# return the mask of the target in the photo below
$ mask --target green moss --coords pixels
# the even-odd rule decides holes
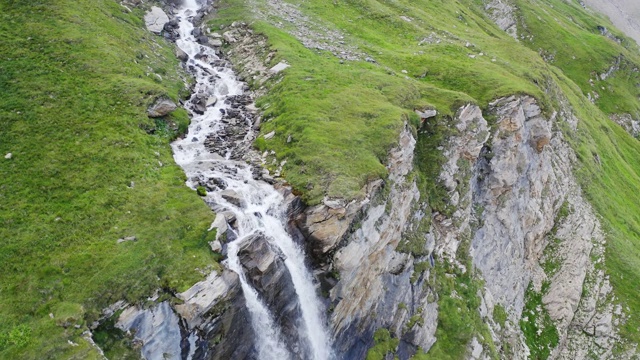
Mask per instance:
[[[499,324],[503,329],[505,325],[508,318],[508,315],[506,311],[502,305],[499,304],[495,304],[492,316],[493,317],[493,321],[498,324]]]
[[[375,345],[367,352],[366,360],[384,360],[388,353],[393,353],[396,349],[399,343],[398,339],[392,337],[387,329],[382,328],[377,330],[374,335],[374,341]]]
[[[206,188],[202,186],[198,186],[196,190],[197,194],[202,197],[203,197],[207,195]]]
[[[106,357],[110,359],[135,360],[141,359],[139,350],[135,349],[133,342],[133,337],[115,326],[115,324],[121,312],[119,311],[105,321],[100,324],[100,326],[93,331],[93,338],[96,343],[104,352]]]

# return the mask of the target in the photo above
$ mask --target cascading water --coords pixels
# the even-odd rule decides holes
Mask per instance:
[[[175,161],[183,168],[189,179],[187,185],[194,188],[199,184],[192,179],[221,179],[225,185],[225,190],[208,192],[206,199],[216,210],[232,211],[236,218],[236,239],[227,245],[227,267],[238,274],[256,337],[256,346],[259,359],[289,359],[292,355],[285,345],[267,305],[262,302],[259,295],[248,282],[238,256],[239,247],[252,235],[260,233],[285,256],[284,263],[289,274],[299,301],[301,318],[297,321],[298,331],[305,347],[301,358],[324,360],[332,358],[331,343],[324,324],[323,307],[317,297],[312,277],[304,263],[304,253],[286,232],[283,196],[267,183],[253,178],[251,168],[246,162],[231,159],[232,148],[221,154],[212,154],[205,147],[205,139],[221,131],[223,115],[231,109],[226,99],[243,94],[243,84],[237,80],[229,66],[213,66],[218,57],[213,49],[198,43],[192,33],[195,25],[191,22],[200,7],[195,0],[185,0],[177,15],[180,37],[175,43],[188,55],[187,67],[196,78],[195,93],[186,105],[190,106],[203,99],[217,99],[216,103],[204,100],[210,106],[201,107],[203,114],[193,114],[187,136],[172,143]],[[242,142],[246,145],[254,138],[251,128],[252,124],[246,123],[248,131]],[[231,201],[223,194],[233,194],[236,201]]]

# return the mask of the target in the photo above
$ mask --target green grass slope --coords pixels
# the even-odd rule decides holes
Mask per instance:
[[[175,100],[184,87],[177,73],[177,62],[169,45],[145,31],[140,9],[131,14],[113,0],[59,0],[35,1],[1,0],[0,5],[0,163],[0,359],[94,358],[97,354],[81,336],[88,323],[96,320],[102,308],[120,299],[135,301],[150,295],[158,287],[182,289],[203,277],[198,270],[216,265],[207,247],[208,227],[214,216],[196,194],[184,186],[184,174],[173,162],[168,144],[178,128],[184,129],[188,122],[185,111],[178,111],[170,118],[151,121],[145,115],[146,106],[158,95],[166,94]],[[116,239],[134,235],[138,241],[117,244]],[[143,129],[156,128],[155,135],[148,135]],[[11,159],[3,159],[9,151],[14,155]]]
[[[543,82],[546,65],[535,52],[521,47],[483,15],[481,9],[464,1],[348,1],[306,1],[297,5],[302,12],[345,35],[344,42],[376,60],[376,64],[362,61],[340,63],[339,59],[326,52],[308,49],[284,30],[263,20],[253,21],[251,26],[268,37],[271,46],[276,52],[273,64],[284,58],[291,64],[285,75],[260,102],[268,121],[263,124],[263,132],[276,131],[275,138],[265,141],[259,138],[258,145],[261,149],[274,150],[280,159],[288,159],[284,168],[287,178],[310,204],[320,201],[323,195],[351,198],[362,195],[361,189],[369,180],[385,176],[386,153],[395,143],[404,119],[415,117],[414,108],[436,107],[442,115],[450,115],[464,102],[474,102],[484,105],[497,97],[518,93],[542,94],[534,82]],[[269,14],[269,6],[259,0],[251,3],[235,0],[221,2],[216,20],[211,22],[212,29],[239,20],[246,20],[252,9],[261,14]],[[411,22],[401,19],[402,14],[410,17]],[[433,41],[422,41],[432,35]],[[286,142],[291,133],[292,141]]]

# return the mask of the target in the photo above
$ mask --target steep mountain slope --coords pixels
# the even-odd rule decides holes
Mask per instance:
[[[113,1],[10,1],[0,1],[0,93],[0,153],[0,261],[0,359],[98,358],[98,353],[82,335],[105,307],[120,299],[132,301],[147,297],[160,287],[181,289],[203,278],[200,272],[217,265],[207,245],[208,228],[214,216],[197,195],[184,186],[184,174],[173,162],[168,141],[187,126],[187,113],[181,110],[163,118],[148,119],[145,108],[158,96],[165,95],[176,101],[184,89],[172,47],[145,31],[140,8],[132,12]],[[134,236],[136,241],[117,241]]]
[[[452,216],[453,224],[460,224],[462,192],[449,193],[440,169],[453,154],[445,150],[460,119],[460,105],[470,101],[482,107],[491,136],[498,136],[505,114],[489,102],[508,95],[526,93],[536,98],[550,132],[552,153],[564,154],[549,165],[554,172],[575,166],[575,184],[564,188],[571,174],[556,174],[559,184],[545,183],[541,198],[546,216],[533,238],[530,233],[538,219],[526,220],[520,233],[512,233],[501,247],[485,251],[498,252],[488,259],[477,250],[487,245],[477,238],[483,226],[471,225],[474,266],[482,271],[476,275],[491,283],[490,268],[501,269],[505,247],[521,246],[526,255],[510,254],[525,264],[515,272],[515,289],[499,282],[487,285],[503,310],[492,306],[496,315],[506,310],[508,334],[488,321],[503,356],[527,356],[585,356],[589,353],[619,357],[638,343],[637,293],[639,242],[634,229],[638,173],[633,160],[639,144],[607,116],[637,116],[638,102],[637,74],[638,54],[636,45],[604,20],[574,2],[554,1],[520,2],[361,1],[307,2],[256,1],[248,3],[227,0],[221,3],[211,29],[235,35],[230,50],[246,77],[269,89],[260,102],[266,112],[261,133],[272,135],[256,143],[263,150],[273,150],[277,159],[266,163],[283,164],[284,177],[311,203],[329,204],[329,198],[360,199],[368,192],[365,184],[380,175],[376,170],[354,166],[354,159],[368,156],[373,167],[377,150],[390,148],[384,134],[396,134],[404,120],[418,127],[415,175],[422,200],[416,206],[436,223]],[[593,240],[583,250],[591,261],[572,264],[566,254],[558,254],[559,248],[570,249],[579,229],[565,230],[565,242],[556,235],[566,217],[585,207],[584,200],[569,201],[576,192],[590,201],[602,221],[607,242],[605,259],[602,253],[603,238],[598,231],[582,235]],[[409,230],[418,224],[400,221],[403,240],[391,247],[414,256],[412,272],[424,272],[419,257],[434,251],[445,265],[469,250],[455,240],[448,255],[436,235],[435,250],[429,243],[429,224],[419,226],[424,233],[414,237]],[[291,66],[276,83],[262,83],[259,71],[251,73],[252,63],[246,53],[249,41],[227,26],[234,21],[244,21],[265,38],[270,47],[257,53],[271,65],[284,60]],[[438,313],[437,339],[430,356],[469,356],[467,344],[458,352],[452,351],[461,333],[460,323],[473,324],[475,292],[463,298],[471,317],[449,322],[450,311]],[[622,339],[610,332],[609,344],[585,345],[579,333],[601,336],[587,329],[594,315],[581,314],[583,305],[609,309],[594,318],[617,318],[597,325],[612,330],[611,324],[620,324]],[[374,275],[353,280],[354,287],[384,274],[389,264],[378,261]],[[346,268],[339,266],[340,256],[330,252],[326,261],[344,280]],[[455,175],[453,179],[458,185],[479,175],[473,162],[463,168],[473,170],[466,175]],[[480,224],[490,219],[486,203],[476,205]],[[359,322],[359,327],[388,328],[391,324],[385,321]],[[415,114],[436,108],[437,118],[422,118],[422,128]],[[570,313],[563,315],[554,310],[553,298],[562,300]],[[339,235],[334,242],[339,253],[353,241]],[[380,121],[390,121],[387,106],[403,114],[384,127]],[[541,322],[529,326],[520,313],[523,309]],[[462,345],[481,332],[482,326],[471,328]],[[567,278],[571,266],[580,286],[569,285]],[[499,213],[510,200],[501,196],[494,205]],[[575,287],[576,295],[556,291],[565,286]],[[519,166],[536,168],[530,159],[522,158]],[[401,350],[405,332],[394,329],[391,335],[400,337]],[[485,146],[488,157],[494,159],[493,146]],[[516,224],[500,220],[509,232]],[[576,160],[560,165],[574,152]],[[534,208],[525,208],[519,216],[525,217]],[[544,328],[550,328],[549,336],[539,336]],[[588,222],[599,222],[590,211]],[[463,165],[458,163],[451,171],[454,175]],[[326,246],[326,238],[311,237]],[[359,334],[372,341],[372,332]],[[491,19],[508,31],[500,32]],[[506,162],[502,171],[517,165]],[[522,190],[513,200],[523,201]],[[531,278],[533,288],[524,292]],[[376,138],[366,134],[375,128]],[[500,294],[515,291],[512,298]],[[554,201],[549,191],[559,193]],[[606,290],[610,281],[615,292]],[[489,160],[490,169],[499,164]],[[600,353],[598,345],[610,352]],[[516,347],[526,343],[528,350]],[[567,150],[565,140],[574,150]]]
[[[192,18],[196,40],[227,56],[252,91],[241,99],[243,110],[262,114],[246,124],[225,112],[225,135],[205,143],[222,156],[234,142],[245,161],[260,162],[268,171],[248,171],[240,184],[270,182],[281,193],[288,220],[283,222],[294,241],[306,248],[333,343],[327,352],[341,359],[627,359],[637,358],[640,339],[640,219],[640,142],[632,135],[640,117],[639,48],[605,19],[572,0],[219,0],[197,0],[202,9]],[[144,112],[158,96],[178,100],[186,92],[170,43],[142,30],[145,2],[55,0],[46,2],[1,1],[0,87],[6,95],[0,102],[0,153],[12,153],[0,162],[0,237],[0,358],[66,358],[160,356],[179,359],[258,358],[261,339],[273,332],[285,334],[281,355],[305,359],[304,336],[297,332],[302,310],[284,255],[264,233],[244,237],[233,266],[216,264],[240,233],[242,215],[224,210],[215,220],[216,232],[207,231],[212,212],[184,184],[184,177],[171,158],[168,142],[187,127],[184,109],[153,121]],[[226,188],[225,180],[189,179],[215,210],[248,208],[239,193],[206,194]],[[263,303],[270,329],[257,327],[245,293],[250,288]],[[226,62],[197,51],[201,69],[226,66]],[[250,213],[252,220],[274,215],[273,208]],[[255,153],[244,147],[256,129]],[[176,37],[170,25],[160,32],[164,38]]]

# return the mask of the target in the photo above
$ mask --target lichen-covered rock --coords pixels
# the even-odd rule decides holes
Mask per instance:
[[[147,115],[153,118],[157,117],[161,117],[167,115],[176,109],[177,105],[171,100],[167,98],[161,97],[156,100],[147,110]]]
[[[144,15],[145,24],[148,30],[156,34],[160,34],[164,28],[165,24],[169,22],[169,18],[165,12],[159,7],[154,6]]]

